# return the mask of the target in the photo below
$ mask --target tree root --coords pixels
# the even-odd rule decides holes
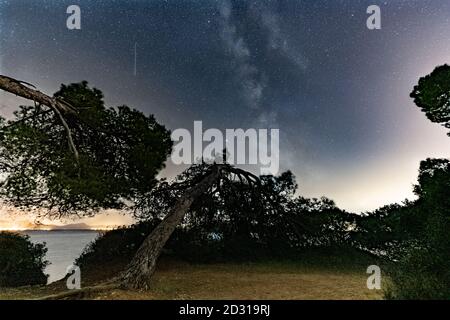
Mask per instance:
[[[60,293],[46,296],[35,299],[38,300],[60,300],[70,298],[76,298],[76,297],[80,298],[86,295],[89,295],[93,293],[96,293],[108,290],[121,288],[123,286],[118,282],[113,283],[105,283],[98,285],[89,287],[81,288],[83,289],[65,291]]]

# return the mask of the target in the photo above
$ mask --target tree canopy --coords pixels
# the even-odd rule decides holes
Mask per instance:
[[[0,120],[0,174],[2,178],[0,186],[0,195],[13,205],[23,208],[44,208],[46,214],[60,216],[74,214],[84,215],[92,213],[101,208],[120,208],[138,195],[149,191],[156,183],[156,175],[164,167],[164,163],[171,152],[172,143],[169,131],[157,122],[153,115],[147,116],[141,112],[124,105],[116,108],[106,108],[101,90],[89,87],[87,82],[63,85],[53,97],[66,101],[78,111],[76,116],[68,114],[64,117],[72,134],[73,141],[77,148],[79,155],[76,160],[69,145],[65,128],[56,114],[37,104],[33,106],[21,106],[10,121]]]
[[[426,114],[427,118],[433,122],[443,124],[446,128],[450,129],[450,66],[446,65],[441,65],[443,66],[436,67],[432,73],[424,77],[420,78],[418,83],[410,95],[414,100],[415,104]]]
[[[409,234],[415,241],[408,246],[391,273],[391,286],[387,293],[387,298],[402,299],[447,299],[450,295],[450,232],[450,161],[446,159],[427,159],[421,162],[419,171],[418,182],[414,189],[418,199],[409,205],[402,216],[407,218],[400,219],[397,224],[404,224]],[[416,104],[427,116],[433,122],[440,123],[450,130],[450,68],[447,64],[438,67],[430,74],[420,79],[411,94]]]
[[[228,178],[217,180],[208,191],[196,198],[185,215],[182,227],[175,236],[176,246],[171,247],[180,256],[195,260],[248,259],[272,256],[286,257],[296,254],[301,248],[319,246],[339,246],[349,244],[350,227],[354,222],[355,216],[337,208],[333,201],[326,198],[310,199],[295,195],[298,187],[293,172],[287,171],[278,176],[266,175],[258,177],[259,184],[247,184],[232,175]],[[182,173],[173,181],[160,181],[152,191],[138,202],[135,213],[138,220],[147,222],[158,221],[164,217],[187,187],[195,186],[197,182],[212,165],[200,164],[191,167]]]

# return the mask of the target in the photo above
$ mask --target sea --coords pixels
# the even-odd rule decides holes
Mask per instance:
[[[75,259],[79,257],[88,244],[95,240],[99,236],[100,232],[92,230],[54,230],[50,231],[37,230],[23,232],[28,235],[33,243],[46,243],[47,250],[46,259],[51,263],[45,268],[45,273],[49,275],[48,284],[61,279],[67,274],[67,268],[74,264]]]

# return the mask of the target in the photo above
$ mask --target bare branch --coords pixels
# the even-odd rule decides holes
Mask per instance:
[[[21,83],[26,83],[6,76],[0,75],[0,89],[9,92],[26,99],[32,100],[46,106],[52,108],[56,107],[62,114],[70,114],[77,115],[77,110],[72,106],[68,103],[60,99],[56,99],[49,96],[37,90],[27,87]]]
[[[73,140],[71,131],[63,115],[68,114],[77,115],[77,110],[73,106],[59,98],[53,98],[37,90],[31,88],[24,85],[24,83],[30,86],[34,86],[28,83],[11,78],[6,76],[0,75],[0,89],[9,92],[26,99],[32,100],[42,105],[45,105],[52,109],[58,116],[62,123],[66,131],[68,137],[69,145],[77,161],[79,160],[79,154]]]
[[[77,162],[79,161],[79,154],[77,149],[74,143],[71,131],[68,125],[60,111],[59,108],[56,107],[56,105],[53,105],[53,109],[60,119],[66,131],[69,144],[72,151]]]

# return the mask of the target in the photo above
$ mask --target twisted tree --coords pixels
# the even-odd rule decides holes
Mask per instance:
[[[52,97],[47,96],[18,82],[16,83],[8,78],[0,78],[0,88],[7,90],[25,98],[31,98],[37,103],[33,106],[22,106],[15,114],[15,119],[8,121],[0,121],[0,174],[0,195],[14,206],[26,209],[40,208],[43,213],[52,218],[70,217],[76,215],[94,215],[102,208],[127,209],[137,195],[144,194],[153,188],[157,181],[156,175],[164,167],[164,163],[171,151],[172,144],[169,132],[152,117],[123,105],[117,108],[106,108],[103,101],[103,95],[99,90],[89,88],[86,82],[64,86]]]
[[[259,179],[251,173],[231,166],[227,164],[214,164],[207,167],[204,173],[194,181],[185,181],[178,186],[184,190],[173,206],[163,220],[144,241],[126,270],[120,277],[120,281],[122,285],[128,288],[141,289],[148,289],[150,285],[150,280],[155,270],[157,260],[165,244],[182,220],[195,200],[203,194],[207,192],[220,192],[220,185],[228,181],[238,179],[240,182],[255,185],[259,184]]]
[[[22,107],[16,114],[16,119],[8,122],[0,121],[0,172],[7,176],[0,184],[0,194],[14,205],[24,208],[45,208],[48,215],[60,217],[71,214],[82,215],[87,213],[94,214],[101,208],[128,208],[133,201],[151,191],[156,182],[155,177],[169,154],[172,144],[168,131],[152,117],[147,117],[140,112],[124,106],[114,109],[105,109],[101,91],[88,88],[87,82],[63,86],[52,98],[32,88],[26,83],[0,75],[0,89],[34,101],[34,107]],[[161,223],[145,240],[126,270],[115,281],[123,287],[139,289],[147,289],[161,250],[194,201],[202,194],[213,190],[217,192],[224,181],[234,180],[251,185],[260,183],[257,176],[226,164],[211,164],[192,181],[178,184],[182,193]]]

